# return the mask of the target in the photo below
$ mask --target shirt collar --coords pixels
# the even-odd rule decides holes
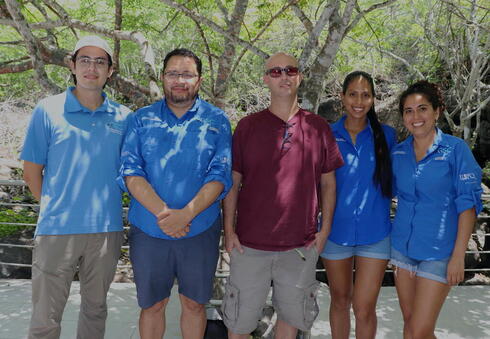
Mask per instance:
[[[436,131],[436,135],[434,139],[433,143],[428,149],[426,155],[427,155],[433,152],[438,149],[439,146],[444,147],[448,145],[446,141],[445,142],[444,134],[440,128],[436,127],[435,126]],[[413,135],[410,135],[406,140],[402,142],[403,146],[412,150],[413,150]]]
[[[347,117],[346,115],[343,115],[338,121],[332,124],[332,127],[333,131],[338,133],[345,138],[351,139],[350,138],[350,136],[348,132],[345,127],[344,123]],[[359,132],[358,136],[362,133],[367,130],[372,134],[372,128],[370,124],[369,120],[367,120],[367,124],[365,128],[360,132]]]
[[[109,101],[106,94],[102,91],[101,94],[104,100],[100,106],[94,111],[92,111],[82,105],[81,104],[73,93],[73,91],[75,88],[73,85],[66,90],[66,96],[65,103],[64,107],[66,112],[74,113],[77,112],[95,113],[96,112],[106,112],[113,113],[115,110],[115,108]]]
[[[165,98],[162,100],[161,105],[161,109],[162,115],[169,115],[175,119],[179,121],[183,121],[188,120],[195,116],[195,115],[199,113],[199,109],[202,105],[202,100],[198,95],[195,100],[193,105],[191,107],[181,118],[177,118],[170,108],[168,106]]]

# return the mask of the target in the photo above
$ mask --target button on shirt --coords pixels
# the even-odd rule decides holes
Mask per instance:
[[[130,118],[126,137],[122,148],[120,175],[118,180],[122,188],[127,190],[124,183],[124,176],[140,176],[145,178],[168,206],[173,209],[180,209],[186,206],[206,183],[216,181],[223,183],[224,190],[215,202],[193,219],[187,237],[195,236],[209,228],[220,214],[219,201],[224,198],[231,185],[231,130],[229,122],[224,112],[203,100],[197,98],[193,107],[179,119],[168,107],[164,99],[139,110]],[[131,199],[128,221],[152,237],[176,240],[167,235],[158,227],[156,217],[135,199]]]
[[[373,177],[376,165],[373,134],[370,124],[356,136],[356,145],[353,144],[350,136],[344,125],[347,116],[343,116],[340,120],[332,125],[332,129],[345,164],[335,171],[337,194],[336,205],[331,232],[328,239],[340,245],[351,246],[371,244],[383,240],[391,231],[390,211],[391,198],[383,197],[380,186],[374,184]],[[382,125],[389,150],[396,144],[394,129],[386,125]]]
[[[417,260],[438,260],[447,258],[451,255],[457,235],[459,214],[468,209],[475,208],[477,214],[482,210],[481,198],[481,170],[474,158],[469,148],[463,140],[443,133],[439,128],[433,144],[429,149],[425,157],[417,163],[414,152],[412,136],[395,147],[392,153],[394,178],[398,199],[398,204],[392,232],[392,246],[404,255]]]
[[[63,93],[42,100],[34,109],[20,158],[44,166],[40,210],[36,231],[36,235],[80,234],[118,231],[122,231],[122,203],[121,191],[116,182],[120,160],[120,148],[126,128],[126,118],[130,112],[128,108],[111,101],[103,93],[104,101],[94,112],[82,106],[72,92],[73,86]]]

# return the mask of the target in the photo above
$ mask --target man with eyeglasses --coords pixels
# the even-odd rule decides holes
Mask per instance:
[[[120,148],[126,128],[126,119],[130,112],[128,108],[108,99],[103,89],[112,72],[112,50],[106,41],[96,36],[85,36],[78,41],[73,51],[70,66],[75,85],[64,92],[41,100],[34,109],[20,158],[24,161],[24,178],[35,198],[41,202],[34,243],[32,274],[32,300],[33,306],[28,338],[60,338],[60,322],[74,276],[77,270],[80,284],[81,303],[76,338],[104,338],[107,313],[106,296],[114,275],[123,240],[122,193],[116,181],[120,159]],[[76,334],[66,334],[72,338]]]
[[[240,120],[233,136],[233,185],[224,202],[224,222],[226,251],[231,255],[230,277],[227,282],[222,308],[224,321],[228,328],[230,339],[245,338],[257,327],[271,284],[273,288],[272,302],[277,314],[275,338],[281,339],[296,338],[297,330],[309,331],[318,313],[316,298],[318,284],[315,278],[316,263],[329,233],[335,202],[335,169],[344,164],[328,123],[319,116],[301,109],[298,104],[297,91],[303,77],[293,56],[278,52],[266,61],[263,79],[271,94],[270,104],[267,109],[250,115]],[[322,214],[319,230],[317,219],[320,210]]]
[[[185,49],[175,49],[164,58],[162,79],[165,98],[139,110],[131,117],[122,151],[122,162],[119,180],[122,187],[130,192],[132,198],[129,211],[130,231],[130,254],[136,286],[138,303],[141,308],[139,323],[140,338],[162,338],[165,331],[165,311],[175,278],[178,283],[178,289],[181,306],[181,324],[182,338],[203,338],[206,324],[205,310],[204,306],[212,296],[212,284],[219,253],[219,241],[221,230],[220,200],[224,198],[231,185],[231,128],[225,113],[198,97],[198,91],[202,81],[201,73],[202,67],[201,61],[192,51]]]

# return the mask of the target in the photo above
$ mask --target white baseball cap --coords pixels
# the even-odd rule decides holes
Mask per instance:
[[[73,55],[80,49],[84,47],[91,46],[100,48],[104,50],[111,58],[112,60],[113,56],[113,52],[112,49],[107,42],[107,41],[95,35],[88,35],[90,36],[85,36],[83,37],[77,42],[72,54]]]

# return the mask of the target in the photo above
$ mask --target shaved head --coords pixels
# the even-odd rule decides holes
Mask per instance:
[[[283,52],[279,52],[274,54],[267,59],[265,63],[265,70],[266,70],[270,68],[282,65],[285,65],[298,67],[298,62],[296,58],[290,55]]]

